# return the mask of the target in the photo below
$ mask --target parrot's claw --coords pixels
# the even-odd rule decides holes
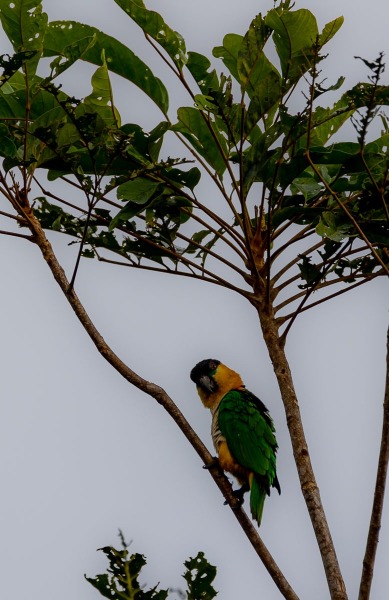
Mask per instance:
[[[209,470],[216,467],[220,467],[218,458],[216,457],[212,457],[212,459],[208,464],[204,464],[202,468],[208,470]]]
[[[239,489],[235,490],[232,491],[232,493],[239,503],[238,505],[239,507],[243,505],[244,501],[244,494],[250,490],[249,484],[245,483]],[[227,499],[224,503],[224,505],[228,505]]]

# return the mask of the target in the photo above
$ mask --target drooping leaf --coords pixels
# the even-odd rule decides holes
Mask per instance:
[[[265,18],[265,24],[274,31],[273,38],[281,64],[282,73],[289,85],[296,80],[311,67],[314,55],[313,48],[319,34],[316,20],[313,14],[307,9],[302,9],[294,11],[283,11],[277,8],[270,11]]]
[[[168,54],[180,70],[187,61],[185,44],[184,40],[180,34],[172,30],[166,23],[160,14],[145,7],[143,0],[114,0],[141,28],[144,32],[152,37]]]
[[[257,112],[257,121],[272,107],[281,96],[281,78],[275,66],[269,61],[264,52],[264,47],[269,37],[272,30],[265,23],[260,13],[252,22],[248,31],[244,37],[239,47],[238,54],[237,67],[242,89],[251,98],[255,98],[259,109]]]
[[[210,119],[208,126],[200,111],[191,107],[182,107],[177,110],[178,123],[172,127],[173,130],[181,133],[186,137],[197,152],[215,169],[220,177],[226,169],[225,158],[227,155],[227,149],[225,140]]]
[[[291,187],[291,191],[294,193],[299,192],[303,195],[306,200],[316,197],[323,192],[323,185],[318,182],[312,175],[307,175],[305,176],[294,178]]]
[[[103,120],[107,127],[120,128],[120,116],[114,104],[113,95],[109,74],[105,57],[105,51],[102,52],[102,66],[96,70],[92,77],[92,81],[93,90],[91,94],[84,99],[84,104],[98,113]]]
[[[149,133],[148,140],[148,149],[150,157],[153,160],[151,161],[158,162],[160,150],[163,142],[164,135],[169,128],[169,123],[166,121],[162,121]]]
[[[43,47],[43,42],[48,21],[47,14],[42,11],[42,0],[14,0],[11,2],[2,2],[0,8],[0,19],[5,32],[12,44],[15,52],[35,51],[32,57],[26,62],[25,75],[31,82],[35,73],[37,66]]]
[[[179,187],[185,186],[192,191],[196,187],[200,180],[201,176],[201,172],[197,167],[193,167],[187,171],[182,169],[173,168],[168,171],[164,172],[167,180],[172,182]]]
[[[155,77],[149,67],[135,55],[133,51],[114,38],[91,26],[72,21],[58,21],[49,23],[46,31],[44,49],[44,57],[63,56],[63,50],[78,44],[85,38],[94,38],[94,43],[82,54],[81,58],[98,66],[102,66],[102,51],[105,50],[105,56],[109,70],[123,77],[136,85],[166,114],[168,110],[168,95],[165,87],[159,78]]]
[[[213,49],[213,56],[217,58],[221,58],[224,63],[234,78],[238,81],[240,81],[237,62],[238,64],[239,51],[243,40],[243,36],[236,34],[226,34],[223,39],[223,46],[218,46]]]

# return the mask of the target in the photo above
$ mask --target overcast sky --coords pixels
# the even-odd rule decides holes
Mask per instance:
[[[81,328],[36,248],[20,240],[0,236],[1,310],[0,314],[1,358],[0,480],[1,484],[0,535],[0,597],[9,600],[95,600],[100,596],[82,577],[105,571],[106,563],[96,548],[118,543],[117,530],[121,528],[135,551],[146,554],[149,562],[143,580],[152,586],[159,580],[162,587],[184,587],[182,562],[202,549],[219,570],[215,584],[222,600],[253,599],[279,600],[279,594],[199,460],[172,421],[155,402],[127,384],[100,357]],[[210,450],[210,414],[202,407],[188,373],[194,364],[203,358],[216,357],[240,372],[247,386],[267,404],[276,424],[279,447],[278,469],[283,495],[273,494],[265,505],[261,536],[300,598],[324,600],[328,597],[319,555],[300,490],[279,393],[254,311],[243,299],[216,287],[183,279],[116,268],[84,260],[77,279],[77,293],[107,341],[129,366],[168,391]],[[313,463],[350,598],[356,598],[369,519],[381,429],[388,299],[388,281],[378,280],[301,316],[292,330],[287,349],[300,402]],[[389,13],[388,0],[372,0],[368,3],[328,0],[324,3],[297,2],[295,6],[313,9],[321,26],[343,13],[346,22],[330,46],[326,67],[330,80],[346,74],[345,88],[366,77],[364,67],[353,55],[374,59],[382,49],[389,55],[387,28]],[[169,24],[184,35],[188,48],[208,54],[227,32],[244,33],[255,14],[273,7],[271,2],[242,1],[226,6],[226,1],[149,0],[148,6],[162,13]],[[157,70],[158,61],[144,48],[142,36],[112,0],[48,0],[43,4],[51,19],[68,18],[93,24],[124,41]],[[125,121],[141,119],[154,125],[160,117],[129,85],[114,78],[117,89],[116,101]],[[387,501],[381,532],[372,599],[387,600],[389,591],[389,505]],[[66,271],[71,274],[77,249],[61,236],[50,236]],[[88,80],[75,77],[69,84],[88,93]],[[179,94],[171,100],[173,105],[182,101]]]

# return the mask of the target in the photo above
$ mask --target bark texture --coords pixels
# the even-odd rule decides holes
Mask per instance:
[[[386,381],[383,409],[383,423],[375,489],[370,523],[363,565],[359,594],[358,600],[369,600],[371,588],[373,577],[375,560],[379,539],[379,533],[381,525],[389,457],[389,329],[388,327],[387,338]]]
[[[332,600],[347,600],[347,595],[339,564],[321,500],[319,489],[314,475],[304,431],[297,397],[285,351],[278,332],[278,326],[273,314],[261,304],[256,305],[264,337],[279,386],[284,406],[295,460],[300,481],[301,488],[311,520],[318,544],[322,559]]]

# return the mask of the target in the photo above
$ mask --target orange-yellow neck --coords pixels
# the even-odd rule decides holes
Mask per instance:
[[[214,411],[220,403],[223,397],[230,391],[236,389],[243,388],[244,385],[240,375],[223,364],[219,364],[215,373],[213,376],[218,385],[218,389],[212,393],[207,393],[199,388],[198,391],[200,397],[205,407]]]

